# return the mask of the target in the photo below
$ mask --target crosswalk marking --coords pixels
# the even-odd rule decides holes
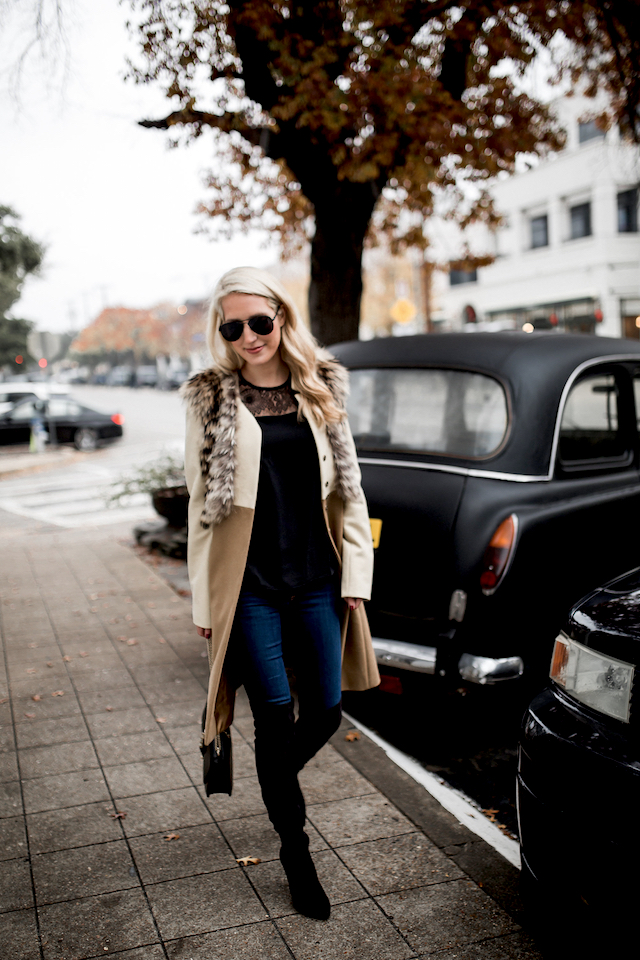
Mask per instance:
[[[109,524],[157,518],[147,494],[137,494],[130,497],[125,504],[108,505],[106,500],[117,477],[107,470],[83,466],[70,470],[52,472],[42,475],[3,480],[0,486],[0,509],[17,515],[67,528]]]

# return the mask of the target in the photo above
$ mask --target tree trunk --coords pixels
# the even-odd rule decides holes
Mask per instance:
[[[375,202],[375,193],[370,183],[362,184],[335,181],[330,195],[314,199],[316,223],[315,234],[311,247],[311,280],[309,290],[309,311],[312,333],[323,346],[358,338],[362,289],[362,257],[364,240]]]

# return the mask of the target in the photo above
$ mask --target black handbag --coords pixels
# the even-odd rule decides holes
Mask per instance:
[[[206,705],[202,715],[202,725],[203,735],[201,741],[200,748],[203,758],[203,782],[207,797],[215,793],[226,793],[231,796],[233,783],[232,743],[230,729],[225,730],[215,736],[212,742],[205,746],[204,741],[204,731],[206,719]]]

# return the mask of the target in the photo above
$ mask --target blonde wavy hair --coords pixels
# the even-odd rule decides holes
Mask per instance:
[[[241,367],[242,362],[232,347],[219,333],[219,327],[225,319],[221,304],[223,298],[232,293],[252,295],[264,298],[272,305],[274,313],[280,307],[284,316],[281,335],[280,356],[291,372],[292,386],[304,399],[310,413],[316,422],[337,423],[345,419],[345,413],[337,405],[328,387],[317,371],[318,359],[329,359],[329,355],[323,350],[301,320],[293,300],[280,282],[266,271],[252,267],[237,267],[224,274],[217,283],[210,302],[207,319],[206,338],[214,363],[214,367],[227,375]]]

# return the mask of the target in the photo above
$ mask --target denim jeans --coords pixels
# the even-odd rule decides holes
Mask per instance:
[[[243,589],[238,600],[233,638],[234,660],[253,709],[263,704],[288,704],[291,696],[284,658],[296,675],[300,704],[303,709],[330,709],[339,703],[341,698],[341,631],[338,590],[335,580],[320,586],[303,589],[294,595],[284,594],[259,594]]]

